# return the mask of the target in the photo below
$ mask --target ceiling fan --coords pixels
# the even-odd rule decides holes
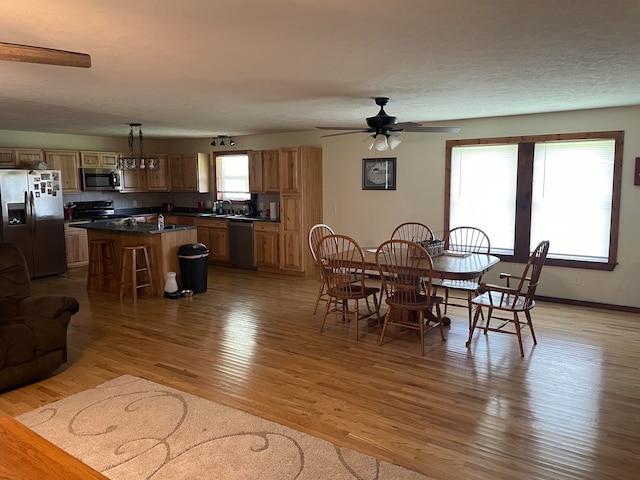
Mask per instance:
[[[375,104],[381,107],[377,115],[366,119],[368,128],[364,129],[356,129],[349,127],[315,127],[319,129],[330,130],[348,130],[347,132],[324,135],[324,137],[353,134],[354,133],[372,133],[364,141],[367,146],[370,150],[374,148],[379,151],[384,151],[390,148],[393,149],[402,142],[398,137],[401,132],[440,133],[458,133],[461,128],[453,127],[423,126],[418,123],[409,122],[397,123],[397,117],[388,115],[384,109],[390,99],[387,97],[375,97]]]
[[[15,44],[0,42],[0,60],[66,66],[87,68],[91,67],[91,57],[87,54],[47,48]]]

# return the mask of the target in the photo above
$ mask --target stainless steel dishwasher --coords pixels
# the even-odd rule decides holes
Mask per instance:
[[[254,228],[253,221],[245,219],[235,219],[231,218],[228,223],[229,239],[229,246],[230,260],[233,265],[238,268],[256,269],[254,250]]]

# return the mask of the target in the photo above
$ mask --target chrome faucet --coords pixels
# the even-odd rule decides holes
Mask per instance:
[[[227,202],[229,203],[230,209],[229,207],[229,212],[232,213],[233,209],[233,204],[230,200],[227,199],[223,200],[222,201],[222,207],[224,211],[224,203]]]

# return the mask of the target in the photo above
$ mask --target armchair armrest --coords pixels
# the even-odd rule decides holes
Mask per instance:
[[[520,293],[518,289],[516,289],[499,285],[486,283],[481,283],[478,288],[486,292],[497,292],[509,295],[519,295]]]
[[[75,298],[67,296],[57,295],[48,295],[44,296],[37,296],[27,297],[22,300],[19,305],[19,315],[26,315],[37,316],[54,319],[58,318],[63,313],[68,311],[71,316],[79,311],[79,303]]]
[[[521,281],[523,278],[522,276],[518,276],[507,273],[500,273],[499,276],[500,279],[506,279],[506,284],[508,288],[510,285],[510,279],[515,279],[513,280]],[[530,277],[525,277],[524,276],[524,280],[529,281],[531,280]]]

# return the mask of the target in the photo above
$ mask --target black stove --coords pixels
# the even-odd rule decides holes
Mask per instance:
[[[115,218],[120,218],[123,216],[116,215],[113,202],[112,200],[100,200],[102,201],[97,201],[75,202],[73,210],[73,219],[89,219],[93,220]]]

